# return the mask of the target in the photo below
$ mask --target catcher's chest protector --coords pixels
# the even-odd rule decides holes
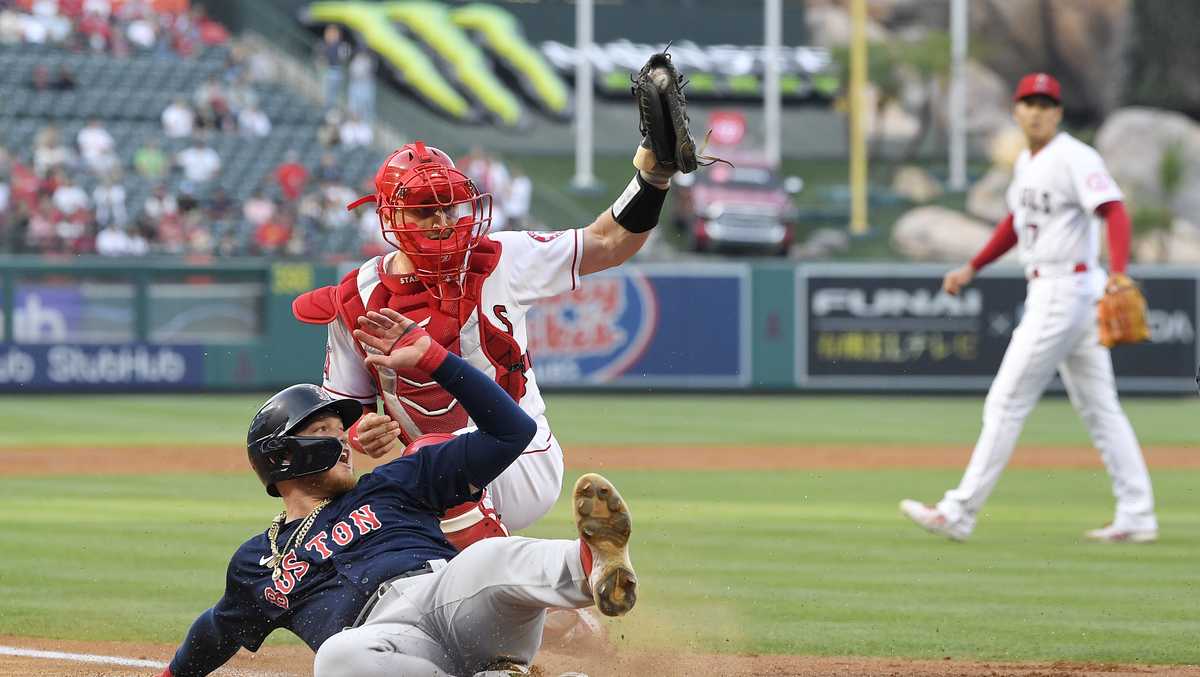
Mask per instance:
[[[463,298],[456,301],[438,302],[419,284],[402,284],[395,290],[383,282],[381,257],[374,272],[380,277],[364,307],[359,292],[361,270],[351,271],[338,287],[339,317],[352,332],[366,311],[388,307],[423,325],[430,336],[448,350],[481,367],[480,357],[494,368],[496,382],[518,403],[527,390],[525,371],[530,365],[529,358],[521,353],[510,327],[496,328],[481,310],[483,283],[499,262],[500,245],[484,237],[472,254],[464,281]],[[392,378],[371,369],[380,393],[391,393],[395,398],[384,396],[391,415],[401,414],[411,420],[411,427],[401,422],[401,438],[407,445],[416,435],[438,432],[453,432],[467,426],[467,414],[454,398],[429,377],[414,370],[401,371]],[[464,327],[479,334],[477,355],[461,353]],[[404,412],[390,411],[398,404]]]

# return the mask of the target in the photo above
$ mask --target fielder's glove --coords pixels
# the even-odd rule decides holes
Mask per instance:
[[[1105,293],[1098,305],[1098,315],[1100,342],[1105,346],[1111,348],[1122,343],[1138,343],[1150,339],[1150,333],[1146,321],[1146,311],[1147,305],[1144,297],[1136,285],[1127,275],[1118,273],[1110,276],[1105,289]]]
[[[697,154],[695,140],[691,137],[683,87],[687,84],[674,66],[668,53],[664,51],[651,56],[632,81],[631,90],[638,104],[639,126],[643,139],[634,163],[640,169],[652,174],[669,176],[676,172],[689,173],[694,171],[702,164],[707,165],[719,159]]]

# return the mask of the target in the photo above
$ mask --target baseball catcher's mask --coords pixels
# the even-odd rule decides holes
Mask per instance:
[[[251,422],[247,435],[247,449],[249,461],[270,496],[279,497],[276,482],[321,473],[335,466],[343,451],[341,440],[333,437],[299,436],[292,434],[304,426],[315,414],[327,412],[339,416],[347,429],[362,415],[362,404],[352,399],[334,399],[318,386],[300,383],[280,391],[264,404]]]
[[[468,255],[491,227],[492,195],[480,192],[472,180],[456,168],[450,155],[416,140],[392,153],[377,172],[375,179],[376,194],[358,199],[348,206],[349,210],[370,201],[375,201],[384,239],[405,254],[412,261],[415,273],[435,298],[447,300],[463,298],[462,283]]]

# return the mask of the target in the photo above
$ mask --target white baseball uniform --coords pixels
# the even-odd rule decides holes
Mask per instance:
[[[534,302],[578,288],[583,251],[583,232],[577,229],[549,233],[519,231],[495,233],[487,237],[500,246],[499,260],[483,282],[479,302],[457,331],[460,356],[491,377],[498,378],[497,368],[483,345],[496,330],[510,335],[524,356],[529,348],[525,316]],[[400,424],[406,440],[425,433],[454,431],[472,424],[460,404],[429,379],[415,380],[386,368],[368,369],[363,360],[367,350],[339,320],[328,324],[327,361],[323,386],[332,393],[354,398],[373,408],[378,396],[389,415]],[[538,424],[538,431],[525,453],[486,488],[505,525],[517,531],[532,524],[552,507],[560,494],[563,472],[563,452],[546,419],[545,408],[532,367],[523,371],[526,382],[519,404]],[[364,306],[370,307],[369,301],[379,284],[394,285],[396,294],[416,294],[416,278],[385,275],[386,257],[376,257],[362,264],[357,274],[358,291]],[[430,319],[413,316],[424,327]]]
[[[1006,195],[1018,241],[1019,256],[1029,280],[1023,316],[1014,333],[985,401],[982,430],[959,486],[947,492],[937,507],[948,523],[968,533],[974,528],[977,514],[995,486],[1012,453],[1026,419],[1057,370],[1111,477],[1116,503],[1114,528],[1126,530],[1157,530],[1151,483],[1137,438],[1118,400],[1110,353],[1099,343],[1095,306],[1103,292],[1106,275],[1099,265],[1099,220],[1093,214],[1100,205],[1123,198],[1096,150],[1061,132],[1035,155],[1025,150],[1016,161],[1013,181]]]

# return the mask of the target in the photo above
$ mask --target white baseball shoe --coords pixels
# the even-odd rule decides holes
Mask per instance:
[[[593,559],[588,584],[597,609],[605,616],[621,616],[630,611],[636,603],[637,578],[629,557],[628,544],[631,532],[631,519],[628,506],[610,481],[596,473],[586,473],[577,480],[573,493],[573,508],[576,526],[581,539],[590,550]]]
[[[1131,543],[1142,544],[1155,542],[1158,537],[1158,531],[1154,529],[1137,530],[1129,529],[1119,529],[1110,523],[1101,528],[1085,531],[1085,539],[1092,541],[1110,543]]]
[[[900,502],[900,509],[903,514],[919,526],[933,534],[940,535],[958,542],[965,541],[969,535],[968,531],[962,527],[951,524],[941,512],[934,507],[911,499],[905,499]]]

